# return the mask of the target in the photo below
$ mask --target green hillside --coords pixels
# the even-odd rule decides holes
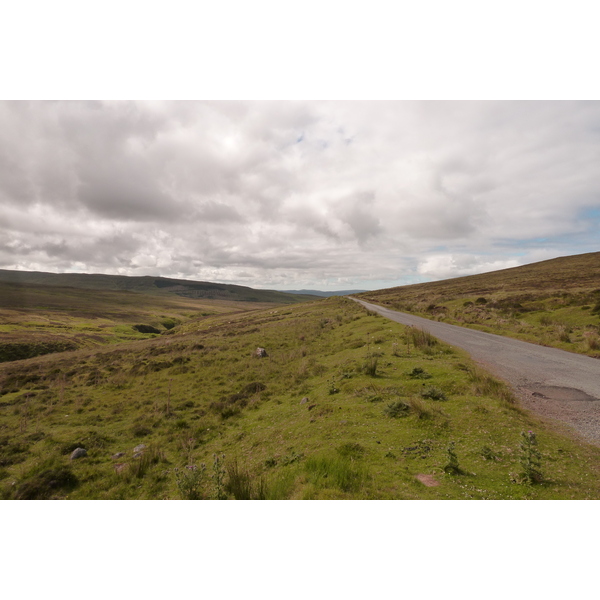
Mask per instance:
[[[554,259],[499,271],[439,281],[392,288],[359,294],[357,297],[399,310],[430,318],[575,352],[600,357],[600,252],[591,253]]]
[[[600,449],[583,443],[521,410],[506,388],[473,365],[467,356],[421,333],[369,313],[348,298],[333,298],[299,305],[204,317],[182,324],[170,335],[115,346],[91,348],[0,364],[0,496],[7,499],[131,499],[152,498],[221,499],[503,499],[600,498]],[[265,348],[266,356],[258,357],[256,348]]]
[[[0,362],[29,358],[44,354],[153,337],[157,335],[173,333],[175,328],[190,319],[209,315],[254,310],[269,306],[273,308],[301,301],[309,301],[310,297],[231,286],[194,282],[181,283],[163,278],[135,278],[94,275],[59,275],[2,271],[3,275],[12,282],[0,282]]]
[[[270,302],[284,304],[307,301],[306,296],[292,294],[269,290],[259,290],[243,286],[146,276],[134,277],[114,275],[69,273],[57,274],[52,273],[6,270],[0,270],[0,282],[19,284],[36,284],[40,285],[100,290],[130,291],[148,294],[171,294],[184,297],[249,302]]]

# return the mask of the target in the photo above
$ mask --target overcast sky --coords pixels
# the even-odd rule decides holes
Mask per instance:
[[[600,102],[413,102],[291,102],[35,102],[0,102],[0,268],[43,271],[150,275],[232,283],[270,289],[373,289],[489,271],[561,256],[599,250],[600,194]]]

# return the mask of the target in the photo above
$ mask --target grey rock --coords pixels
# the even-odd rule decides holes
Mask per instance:
[[[126,455],[125,454],[124,452],[118,452],[111,457],[115,460],[120,458]]]
[[[138,444],[133,450],[134,453],[142,453],[146,446],[145,444]]]
[[[143,456],[143,452],[136,452],[138,453],[134,453],[133,458],[138,459],[136,458],[141,458]]]
[[[70,458],[72,460],[77,459],[83,457],[87,455],[87,450],[83,448],[77,448],[71,453]]]
[[[308,397],[304,397],[300,402],[300,404],[305,404],[309,402],[309,398]]]
[[[265,357],[269,356],[268,355],[265,349],[260,347],[256,349],[256,356],[260,358]]]

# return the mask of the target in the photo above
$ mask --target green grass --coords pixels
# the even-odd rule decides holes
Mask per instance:
[[[178,325],[173,334],[123,344],[51,355],[0,365],[0,490],[3,498],[29,497],[83,499],[215,497],[293,499],[600,498],[600,449],[580,442],[521,410],[506,387],[475,367],[464,354],[439,343],[415,347],[410,330],[364,311],[359,305],[342,297],[253,312],[207,316]],[[522,432],[535,431],[544,479],[540,484],[520,483]],[[451,442],[464,475],[445,473]],[[363,370],[369,354],[378,358],[375,376]],[[70,461],[70,453],[79,446],[89,451],[87,457]],[[432,475],[439,485],[427,487],[416,476]],[[222,457],[220,485],[214,471],[214,456]],[[256,358],[256,347],[266,348],[269,357]],[[429,393],[438,389],[446,400]],[[331,394],[332,380],[338,392]]]
[[[587,355],[600,358],[600,252],[560,258],[511,269],[435,282],[419,284],[360,294],[358,297],[392,308],[437,320]]]
[[[233,313],[280,306],[271,302],[248,301],[182,297],[174,294],[133,291],[93,290],[82,288],[20,283],[0,283],[0,362],[24,359],[55,352],[148,339],[160,334],[175,333],[178,326],[192,319],[215,314]],[[158,333],[142,333],[134,328],[139,325],[152,328]]]

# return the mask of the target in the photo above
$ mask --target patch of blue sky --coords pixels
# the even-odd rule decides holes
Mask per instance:
[[[578,215],[578,219],[590,222],[590,225],[596,225],[600,220],[600,207],[587,207],[581,211]]]

